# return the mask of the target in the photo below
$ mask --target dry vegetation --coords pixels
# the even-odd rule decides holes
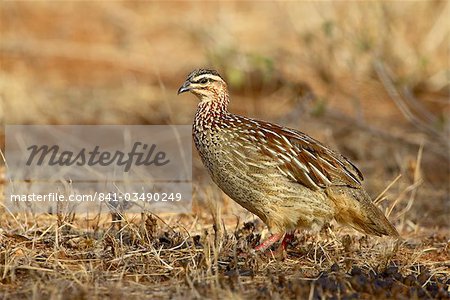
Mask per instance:
[[[202,66],[216,67],[227,77],[233,96],[232,111],[299,128],[345,154],[361,168],[366,178],[366,185],[401,233],[404,240],[397,244],[390,240],[364,236],[332,223],[317,236],[298,231],[284,258],[256,255],[248,252],[266,232],[264,225],[220,193],[208,178],[196,155],[194,166],[194,213],[187,215],[127,215],[113,225],[110,216],[103,215],[88,219],[84,216],[11,214],[0,208],[0,297],[44,299],[140,298],[331,298],[335,299],[384,298],[449,298],[450,269],[449,112],[449,51],[448,1],[344,3],[247,2],[243,3],[177,2],[164,3],[116,2],[0,2],[0,118],[3,124],[187,124],[191,122],[197,101],[192,97],[176,97],[176,90],[190,70]],[[7,184],[2,165],[0,190]],[[0,142],[4,150],[4,135],[0,131]]]

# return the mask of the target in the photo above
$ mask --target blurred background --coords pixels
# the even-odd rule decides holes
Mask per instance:
[[[0,3],[0,119],[3,124],[191,124],[198,100],[192,95],[177,96],[176,91],[191,70],[202,67],[217,69],[227,80],[232,96],[231,111],[293,127],[311,135],[350,158],[365,173],[367,190],[375,197],[390,185],[380,202],[404,228],[412,230],[418,225],[447,228],[450,209],[449,182],[449,1],[409,2],[319,2],[147,2],[90,1],[86,2],[20,2]],[[204,201],[206,197],[223,197],[215,192],[207,192],[212,185],[195,153],[194,174],[197,201]],[[0,130],[0,145],[4,150],[4,131]],[[235,204],[225,198],[225,209]]]

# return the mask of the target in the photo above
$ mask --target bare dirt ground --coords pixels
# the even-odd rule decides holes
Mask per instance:
[[[373,299],[450,298],[449,83],[449,52],[448,2],[344,2],[340,3],[252,2],[168,2],[10,2],[0,3],[0,117],[2,126],[6,124],[191,124],[197,100],[190,96],[177,97],[176,90],[191,70],[200,67],[216,67],[228,80],[232,96],[231,111],[300,129],[349,157],[365,174],[365,186],[400,232],[403,240],[397,243],[386,238],[368,237],[333,223],[318,235],[298,231],[284,258],[255,254],[250,251],[268,231],[261,222],[218,191],[206,174],[196,154],[194,158],[194,208],[192,214],[125,215],[120,222],[111,223],[111,216],[10,214],[4,207],[0,208],[0,297],[44,299],[149,298],[224,298]],[[0,170],[0,190],[7,185],[5,160]],[[4,151],[4,133],[0,130],[0,143]]]

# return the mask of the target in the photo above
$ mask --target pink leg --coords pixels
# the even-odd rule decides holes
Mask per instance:
[[[280,246],[281,250],[286,250],[287,246],[292,240],[294,236],[294,233],[286,233],[284,236],[284,237]]]
[[[281,239],[284,235],[284,233],[279,233],[272,235],[260,244],[254,248],[257,251],[261,251],[263,252],[273,245],[275,243]]]

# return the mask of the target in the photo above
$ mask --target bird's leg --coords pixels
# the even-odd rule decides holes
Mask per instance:
[[[292,240],[294,236],[294,233],[292,232],[287,232],[284,236],[283,240],[282,241],[277,249],[274,254],[278,257],[282,257],[285,255],[287,246]]]
[[[289,232],[285,234],[283,239],[279,246],[273,253],[274,256],[277,257],[284,257],[287,246],[292,240],[294,236],[294,234],[293,232]]]
[[[263,252],[269,248],[275,243],[279,241],[284,235],[284,233],[277,233],[272,235],[257,246],[254,249],[254,250]]]
[[[289,232],[285,234],[280,246],[279,249],[282,251],[286,250],[288,244],[292,241],[294,237],[294,233],[293,232]]]

